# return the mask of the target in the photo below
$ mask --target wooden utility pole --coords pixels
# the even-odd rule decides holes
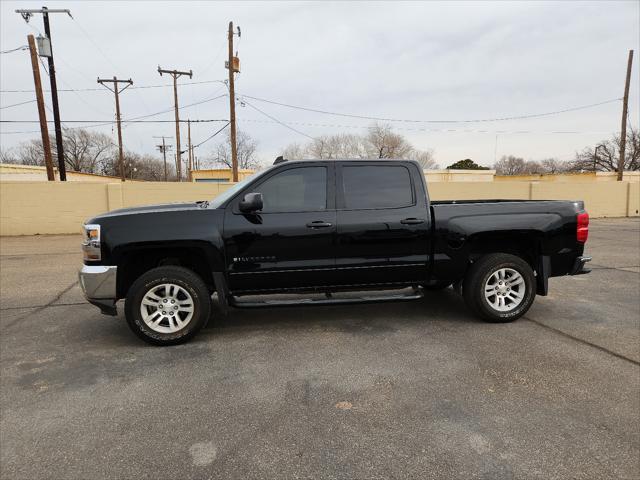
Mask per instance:
[[[188,181],[191,182],[192,180],[192,176],[191,172],[193,168],[193,153],[191,139],[190,120],[188,120]]]
[[[166,152],[171,149],[171,145],[166,145],[165,142],[165,137],[163,136],[154,136],[154,138],[162,138],[162,144],[156,146],[161,153],[163,154],[164,164],[164,181],[166,182],[168,181],[167,164],[166,156]]]
[[[49,181],[54,181],[55,179],[51,153],[51,147],[49,138],[47,122],[39,68],[35,43],[33,35],[28,35],[28,41],[35,88],[42,140],[47,177]]]
[[[51,42],[51,35],[49,21],[49,13],[65,13],[71,17],[71,12],[67,9],[50,9],[44,7],[40,9],[20,9],[16,10],[23,18],[27,23],[34,13],[42,13],[45,33],[48,42],[48,54],[43,56],[47,56],[52,100],[52,107],[54,119],[59,176],[61,181],[66,181],[66,168],[64,158],[64,154],[63,141],[60,118],[55,68]]]
[[[119,100],[119,94],[133,84],[132,79],[124,80],[119,80],[115,75],[112,79],[102,79],[98,78],[97,81],[115,94],[116,118],[119,149],[119,166],[121,181],[125,182],[125,171],[122,140],[121,127],[121,120]],[[121,90],[118,83],[122,83],[126,84]],[[113,84],[113,89],[107,86],[108,82]]]
[[[621,134],[620,156],[618,164],[618,173],[617,180],[621,182],[623,178],[624,162],[625,158],[626,142],[627,119],[628,113],[628,103],[629,91],[632,67],[633,54],[633,50],[630,50],[628,56],[628,60],[625,85],[623,101],[623,105],[621,127]]]
[[[234,74],[239,71],[239,60],[233,55],[233,38],[234,34],[233,29],[233,22],[229,22],[228,37],[228,60],[226,63],[226,67],[229,71],[229,86],[230,108],[230,135],[232,159],[232,178],[233,182],[238,182],[238,177],[237,147],[236,136],[235,96],[234,78]],[[240,37],[240,30],[238,27],[238,34]]]
[[[175,126],[176,132],[176,153],[177,175],[178,181],[182,181],[181,162],[180,137],[179,120],[178,96],[177,91],[177,79],[183,75],[187,75],[192,79],[192,70],[185,72],[187,71],[168,70],[162,69],[158,65],[158,71],[161,77],[163,73],[168,73],[173,77],[174,89]]]

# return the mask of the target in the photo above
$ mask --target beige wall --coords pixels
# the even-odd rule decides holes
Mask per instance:
[[[82,223],[90,217],[103,212],[120,208],[149,204],[212,199],[230,187],[231,183],[198,183],[130,182],[105,184],[101,183],[59,182],[0,182],[0,235],[58,234],[79,232]],[[428,185],[432,200],[473,199],[546,199],[584,200],[587,209],[592,217],[614,216],[640,216],[640,183],[630,182],[595,182],[573,183],[541,182],[515,182],[435,182]]]
[[[424,170],[424,174],[427,181],[428,182],[492,182],[495,175],[495,170],[468,170],[446,169],[442,170]]]
[[[44,182],[48,181],[46,168],[42,166],[38,166],[11,164],[0,164],[0,182],[9,181],[16,181],[27,182],[40,181]],[[67,171],[67,181],[72,182],[88,182],[109,183],[120,180],[120,178],[111,176],[101,175],[71,171]],[[54,166],[54,173],[56,180],[59,180],[58,168]],[[133,181],[128,178],[127,181]],[[134,182],[139,181],[134,179]]]
[[[232,170],[227,168],[223,169],[217,169],[195,170],[191,170],[191,177],[193,182],[204,182],[209,179],[224,179],[227,181],[232,181]],[[249,176],[255,173],[255,170],[249,169],[238,169],[238,178],[240,181]]]
[[[0,182],[0,235],[62,234],[80,232],[81,225],[87,219],[97,214],[116,209],[143,205],[212,199],[232,185],[228,183],[203,183],[205,184],[150,182],[139,183],[131,182],[106,184],[102,183],[56,182]]]

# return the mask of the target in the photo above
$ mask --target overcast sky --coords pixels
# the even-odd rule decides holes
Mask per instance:
[[[59,93],[62,120],[114,120],[114,94],[99,88],[96,77],[132,78],[135,87],[170,84],[170,79],[157,73],[157,67],[193,71],[193,79],[182,77],[180,83],[222,80],[226,77],[227,25],[230,20],[241,27],[242,37],[236,40],[242,70],[237,79],[236,94],[332,112],[404,120],[477,120],[537,114],[604,102],[622,97],[628,50],[635,49],[630,104],[630,121],[636,128],[640,122],[638,105],[640,24],[640,2],[431,2],[306,2],[215,3],[211,2],[0,2],[0,51],[26,45],[26,35],[43,31],[41,15],[35,15],[27,25],[14,10],[18,8],[70,8],[74,18],[51,14],[52,36],[59,88],[80,91]],[[392,122],[419,149],[433,149],[437,163],[444,166],[465,157],[486,165],[492,164],[496,155],[512,154],[535,160],[551,157],[570,160],[576,151],[611,135],[620,128],[621,100],[587,109],[534,119],[465,123]],[[238,127],[258,140],[260,159],[269,164],[289,142],[305,143],[308,138],[275,122],[274,118],[311,137],[339,132],[365,132],[370,120],[296,110],[246,98],[246,107],[238,106]],[[35,99],[32,92],[6,92],[34,88],[28,51],[0,54],[1,120],[38,120],[36,104],[12,105]],[[171,87],[127,89],[120,98],[123,119],[171,109],[174,101]],[[175,136],[173,123],[135,123],[123,129],[125,148],[156,155],[154,135]],[[179,103],[184,106],[225,94],[225,84],[214,82],[179,86]],[[180,110],[182,119],[228,119],[228,97],[224,97]],[[38,123],[1,123],[0,144],[7,149],[38,135]],[[192,126],[193,143],[200,143],[224,123],[202,123]],[[200,146],[198,156],[205,157],[213,148],[216,138]],[[115,138],[115,128],[108,125],[94,128]],[[173,120],[172,111],[148,119]]]

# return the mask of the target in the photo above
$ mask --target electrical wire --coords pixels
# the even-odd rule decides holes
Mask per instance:
[[[0,106],[0,109],[4,109],[22,105],[33,103],[37,101],[38,100],[31,100],[23,102],[22,102],[10,105]]]
[[[197,144],[192,146],[192,148],[197,148],[199,147],[216,136],[231,124],[228,121],[224,126],[219,129],[210,136],[201,142]]]
[[[261,110],[245,100],[243,100],[243,103],[249,106],[270,119],[284,127],[312,140],[315,138],[305,133],[300,131],[295,128],[290,126],[274,117]]]
[[[335,112],[293,105],[243,94],[242,98],[249,98],[253,100],[294,109],[307,111],[317,113],[344,117],[387,122],[422,123],[476,123],[537,118],[586,109],[623,100],[621,98],[617,98],[596,103],[549,112],[505,117],[477,119],[453,120],[427,120],[407,119],[389,118],[351,114]]]
[[[156,88],[173,87],[173,84],[154,84],[152,85],[134,85],[128,88],[128,90],[139,89],[149,89]],[[180,83],[180,86],[196,85],[218,83],[226,83],[222,80],[204,80],[206,81],[188,82]],[[58,92],[67,92],[74,91],[78,92],[99,91],[103,91],[103,89],[101,88],[96,87],[94,88],[66,89],[58,89]],[[0,90],[0,93],[33,93],[36,91],[32,89],[31,90],[25,89],[19,90],[13,89],[15,90]],[[42,90],[45,92],[50,92],[50,90]],[[57,54],[55,58],[59,58]]]
[[[418,128],[406,127],[394,127],[395,129],[403,131],[429,132],[444,133],[472,133],[495,134],[572,134],[595,135],[608,135],[612,133],[607,131],[573,131],[569,130],[557,131],[543,131],[521,130],[496,130],[474,129],[454,129],[450,128],[444,129],[417,127]],[[370,127],[366,125],[355,125],[333,124],[305,122],[286,122],[239,118],[238,122],[273,123],[292,125],[296,125],[309,127],[334,128],[367,129]]]
[[[25,45],[12,49],[8,50],[0,51],[0,54],[5,54],[14,52],[18,51],[27,50],[30,48],[26,45]]]

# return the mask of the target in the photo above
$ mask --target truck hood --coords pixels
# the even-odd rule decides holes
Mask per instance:
[[[87,221],[87,223],[97,222],[102,219],[127,216],[139,214],[145,214],[172,211],[181,211],[198,210],[203,208],[203,202],[185,202],[181,203],[176,203],[160,204],[129,208],[119,209],[101,214]]]

